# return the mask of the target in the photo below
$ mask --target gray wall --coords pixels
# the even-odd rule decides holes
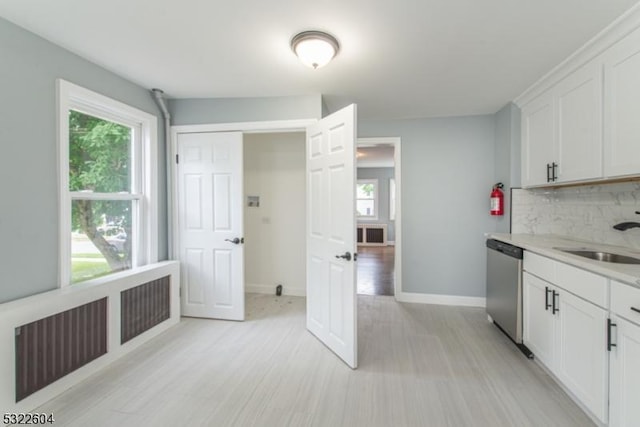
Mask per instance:
[[[505,204],[505,215],[501,217],[496,217],[496,231],[503,232],[510,232],[510,207],[511,203],[510,196],[510,188],[516,188],[520,187],[521,178],[520,175],[521,168],[520,153],[520,110],[515,104],[509,103],[495,114],[496,135],[495,140],[495,182],[501,182],[504,184]]]
[[[496,222],[489,214],[489,194],[495,179],[495,115],[465,117],[405,120],[359,121],[358,137],[401,136],[402,216],[403,231],[402,240],[402,253],[403,291],[408,292],[483,297],[485,292],[486,258],[484,233],[495,230]]]
[[[0,192],[3,201],[0,213],[0,303],[56,288],[58,280],[58,211],[56,115],[56,79],[61,78],[138,108],[159,117],[159,195],[160,217],[158,234],[160,245],[159,252],[161,259],[166,258],[166,180],[162,123],[159,112],[147,90],[129,82],[55,45],[0,18],[0,91],[2,99],[0,106],[0,140],[3,148],[0,157]]]
[[[391,221],[389,218],[390,211],[389,198],[389,179],[394,178],[394,168],[357,168],[357,179],[377,179],[379,187],[378,194],[378,201],[379,205],[378,210],[378,219],[374,220],[357,219],[359,223],[364,223],[387,224],[387,240],[395,241],[395,221]]]
[[[276,97],[254,98],[213,98],[191,99],[177,99],[169,101],[169,107],[172,118],[172,125],[182,125],[260,121],[284,120],[318,118],[322,118],[322,100],[320,95],[308,95],[306,96]]]

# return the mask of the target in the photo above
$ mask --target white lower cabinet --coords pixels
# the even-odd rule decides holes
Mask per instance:
[[[608,427],[640,427],[640,288],[619,282],[544,256],[525,251],[523,269],[523,341],[535,356],[594,417]]]
[[[553,371],[563,384],[601,421],[606,422],[608,405],[607,395],[608,383],[608,353],[606,344],[607,336],[607,311],[566,291],[560,291],[556,298],[556,304],[559,309],[557,313],[557,355]]]
[[[607,311],[539,278],[525,272],[523,276],[523,342],[534,354],[538,361],[545,365],[581,402],[587,409],[603,423],[607,423],[608,413],[608,359],[606,343],[607,333]]]
[[[524,343],[534,354],[537,359],[551,370],[553,370],[555,359],[556,342],[555,335],[555,318],[550,311],[552,291],[557,289],[555,287],[540,279],[525,272],[523,276],[523,339]]]
[[[610,427],[635,427],[640,425],[640,326],[615,316],[612,322],[617,326],[613,327],[615,337],[614,341],[615,345],[610,354]]]

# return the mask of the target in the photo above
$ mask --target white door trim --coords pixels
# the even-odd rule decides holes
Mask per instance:
[[[268,121],[246,122],[211,124],[185,125],[180,125],[172,126],[172,133],[192,133],[217,132],[240,131],[244,133],[254,132],[258,133],[281,132],[305,131],[307,126],[318,121],[317,119],[299,119],[295,120],[284,120]]]
[[[176,159],[178,134],[187,133],[220,132],[224,132],[237,131],[245,133],[297,132],[306,132],[306,127],[311,124],[316,123],[318,119],[308,119],[265,121],[191,125],[179,125],[171,127],[171,152],[167,154],[171,160],[172,164],[167,180],[167,187],[170,193],[168,197],[171,205],[170,211],[176,213],[178,208],[177,191],[177,164]],[[175,233],[179,229],[178,218],[177,214],[173,214],[171,219],[171,223],[167,224],[168,228],[168,235],[171,236],[172,247],[169,248],[169,259],[177,259],[177,254],[179,254],[179,236]]]
[[[359,146],[364,145],[368,146],[375,145],[392,145],[394,148],[394,176],[396,188],[396,207],[395,230],[395,243],[394,276],[394,296],[397,301],[400,301],[403,294],[402,289],[402,223],[401,200],[402,196],[401,185],[401,137],[371,137],[369,138],[358,138],[356,145]]]

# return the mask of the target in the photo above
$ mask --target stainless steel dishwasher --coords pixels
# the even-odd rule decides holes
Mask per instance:
[[[522,269],[523,249],[494,239],[486,240],[487,252],[486,311],[495,324],[512,339],[529,358],[531,353],[522,344]]]

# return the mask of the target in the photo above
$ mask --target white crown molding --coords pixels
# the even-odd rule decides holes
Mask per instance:
[[[536,97],[542,92],[548,89],[568,75],[584,65],[591,60],[599,55],[626,36],[635,30],[640,26],[640,3],[638,3],[606,27],[576,51],[529,87],[521,94],[512,101],[521,108]]]

